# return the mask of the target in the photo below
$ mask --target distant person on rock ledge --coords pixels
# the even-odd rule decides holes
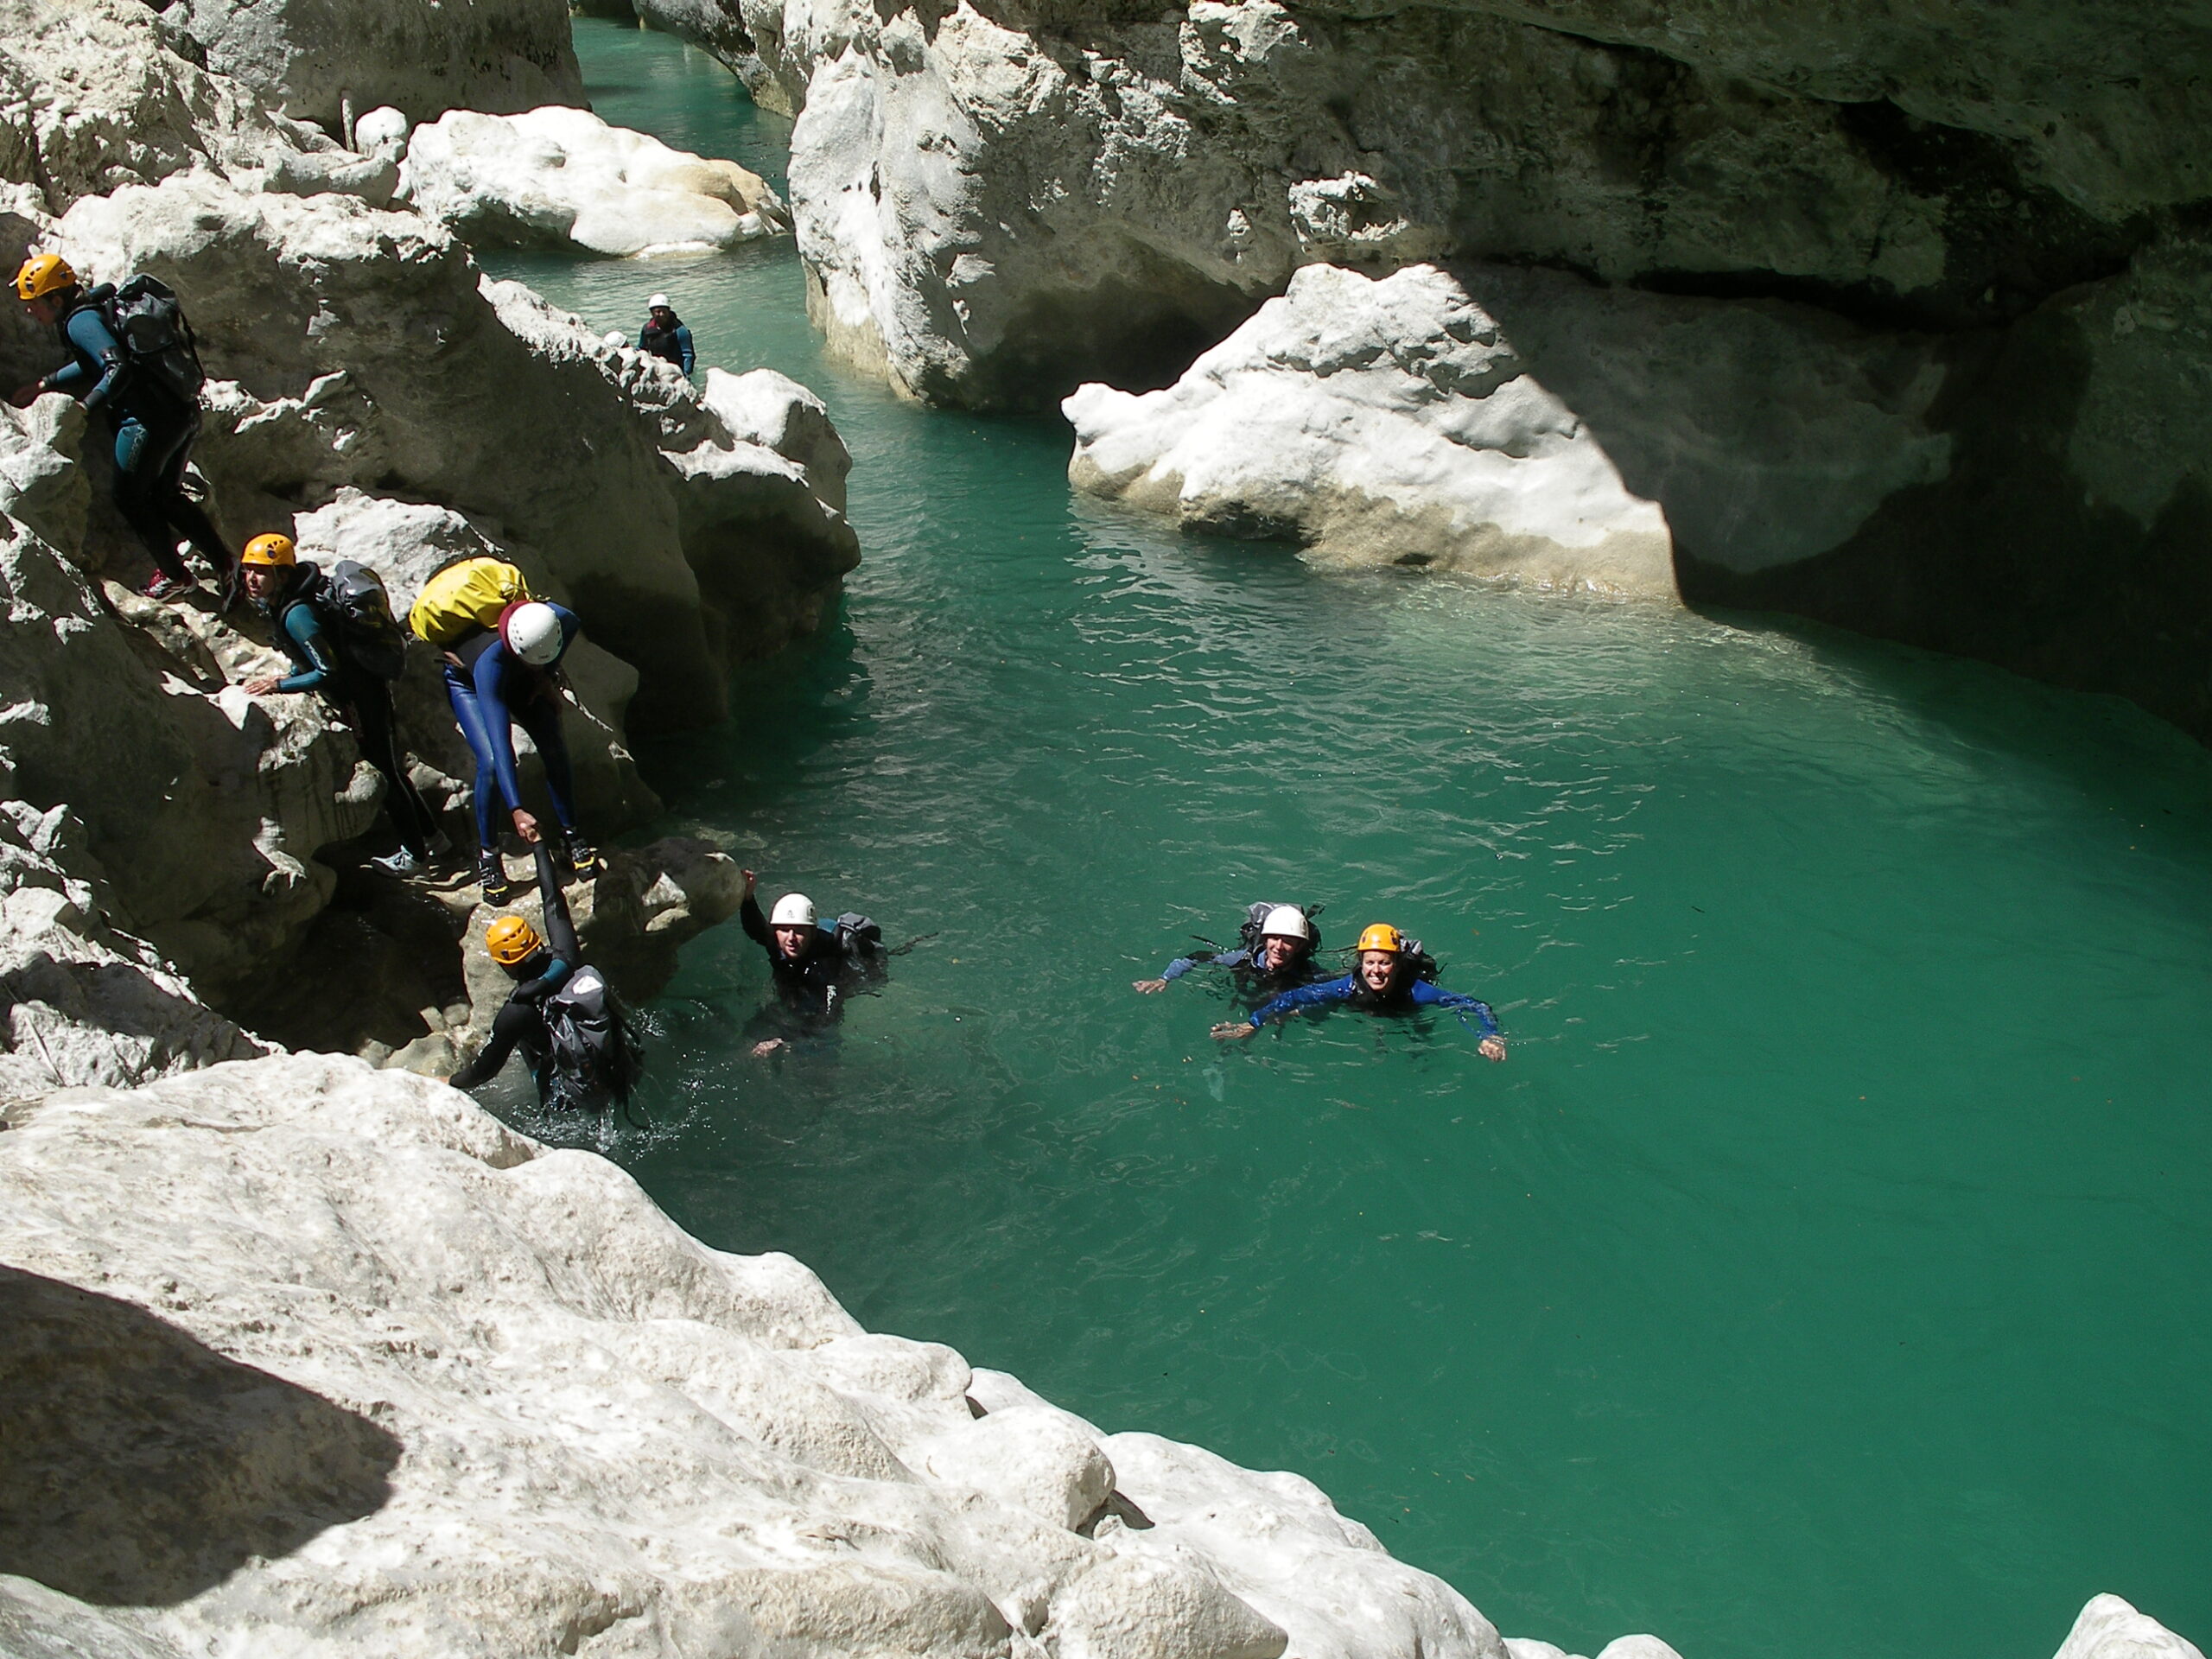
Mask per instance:
[[[500,916],[486,929],[488,954],[518,983],[494,1019],[487,1045],[448,1079],[454,1088],[476,1088],[495,1078],[518,1047],[531,1069],[543,1106],[595,1110],[626,1105],[643,1068],[643,1045],[635,1026],[597,970],[585,964],[563,887],[547,848],[542,842],[533,849],[545,930],[543,937],[522,916]]]
[[[123,517],[140,537],[157,569],[143,590],[145,597],[165,601],[191,589],[194,581],[176,551],[180,535],[205,559],[225,589],[225,607],[235,597],[228,548],[204,510],[183,493],[182,481],[200,422],[200,391],[204,380],[192,333],[172,290],[147,276],[86,290],[68,263],[49,252],[28,258],[16,276],[16,292],[35,323],[54,328],[68,359],[62,366],[11,394],[13,406],[27,408],[46,391],[65,392],[104,416],[113,436],[113,499]]]
[[[369,576],[382,626],[363,626],[330,580],[314,563],[299,562],[291,537],[274,532],[255,537],[239,555],[239,570],[245,592],[272,620],[278,644],[296,664],[289,677],[262,676],[245,683],[247,695],[316,692],[340,714],[354,734],[361,753],[385,777],[385,802],[401,843],[399,850],[370,861],[390,874],[415,875],[451,847],[431,810],[411,781],[398,744],[390,683],[404,664],[404,639],[372,575]],[[340,562],[340,577],[362,569]]]
[[[1262,903],[1251,905],[1239,930],[1240,942],[1236,949],[1195,950],[1168,963],[1159,977],[1133,982],[1133,988],[1144,995],[1157,994],[1195,967],[1206,965],[1232,972],[1239,990],[1271,994],[1310,982],[1319,971],[1314,959],[1321,935],[1313,918],[1322,906],[1300,906]]]
[[[1396,1014],[1432,1006],[1473,1014],[1483,1033],[1478,1051],[1494,1063],[1506,1058],[1506,1046],[1491,1009],[1478,998],[1442,989],[1433,983],[1435,963],[1419,944],[1388,924],[1375,924],[1365,929],[1359,938],[1355,970],[1341,978],[1288,990],[1271,999],[1244,1020],[1224,1022],[1212,1027],[1211,1036],[1221,1040],[1250,1038],[1271,1020],[1281,1019],[1300,1008],[1345,1006],[1373,1013]]]
[[[687,377],[692,376],[695,369],[695,353],[691,332],[676,314],[666,294],[655,294],[650,298],[648,319],[639,337],[638,349],[677,365]]]
[[[880,927],[867,917],[850,912],[828,924],[819,923],[813,901],[803,893],[787,893],[777,901],[772,916],[764,916],[756,897],[756,872],[745,869],[741,918],[745,933],[766,950],[773,984],[785,1019],[771,1022],[786,1027],[785,1033],[756,1041],[750,1052],[763,1058],[789,1046],[794,1035],[817,1033],[835,1024],[854,985],[881,976],[886,957]]]

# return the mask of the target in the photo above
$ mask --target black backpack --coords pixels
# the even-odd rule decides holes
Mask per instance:
[[[1402,935],[1401,955],[1411,968],[1413,979],[1435,982],[1439,970],[1439,963],[1433,955],[1425,950],[1421,940]]]
[[[549,1041],[549,1062],[552,1074],[549,1093],[562,1103],[601,1109],[611,1104],[626,1106],[643,1070],[644,1039],[612,988],[598,970],[586,964],[576,969],[562,988],[546,998],[543,1007]]]
[[[353,561],[340,559],[326,573],[308,563],[305,567],[315,574],[300,586],[294,602],[309,602],[331,631],[337,650],[350,664],[385,683],[398,679],[405,666],[408,637],[395,617],[384,582],[373,569]]]
[[[834,932],[838,945],[849,954],[867,957],[884,955],[883,938],[880,925],[871,918],[859,912],[842,912],[836,919]]]
[[[196,339],[175,292],[156,277],[139,274],[118,286],[105,284],[88,291],[86,302],[98,306],[110,331],[122,345],[128,357],[125,381],[155,385],[188,407],[196,406],[207,377],[197,353]]]
[[[1255,965],[1261,963],[1264,940],[1262,928],[1266,917],[1279,906],[1270,900],[1249,905],[1246,918],[1239,926],[1239,943]],[[1314,918],[1326,906],[1317,904],[1297,907],[1306,918],[1310,955],[1319,950],[1321,935]]]

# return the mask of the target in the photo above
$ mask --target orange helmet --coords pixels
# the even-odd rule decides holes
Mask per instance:
[[[488,925],[486,936],[486,949],[494,961],[507,968],[516,966],[526,961],[543,946],[542,938],[528,921],[518,916],[501,916]]]
[[[56,253],[34,255],[26,260],[16,273],[15,285],[19,299],[28,302],[77,286],[79,279],[73,268]]]
[[[1397,954],[1404,949],[1403,936],[1391,925],[1378,923],[1367,926],[1359,936],[1356,948],[1358,952],[1382,951]]]

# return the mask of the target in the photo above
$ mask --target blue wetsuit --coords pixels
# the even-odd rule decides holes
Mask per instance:
[[[294,663],[295,671],[278,682],[276,690],[287,693],[315,691],[347,716],[363,755],[385,778],[387,806],[403,845],[419,860],[428,859],[429,840],[436,832],[435,817],[409,777],[398,747],[391,690],[386,683],[354,667],[339,653],[314,604],[300,596],[316,572],[313,564],[302,564],[281,595],[264,607],[281,620],[276,640]]]
[[[446,685],[455,720],[475,759],[474,804],[480,848],[489,852],[499,845],[498,810],[502,803],[510,813],[522,806],[518,768],[512,728],[519,723],[533,740],[543,762],[555,813],[564,834],[573,835],[576,828],[571,762],[561,727],[561,701],[551,673],[521,662],[494,632],[487,632],[456,646],[443,664]],[[581,631],[580,619],[565,607],[551,606],[561,626],[563,654]]]
[[[691,331],[678,319],[670,329],[657,327],[650,319],[639,337],[638,349],[677,365],[687,377],[693,375],[696,359]]]
[[[221,575],[231,570],[230,553],[212,520],[181,491],[181,480],[200,423],[198,404],[187,406],[164,387],[130,378],[130,357],[96,304],[81,304],[58,322],[57,332],[71,359],[40,383],[44,390],[67,392],[88,410],[104,411],[115,435],[113,496],[118,507],[165,576],[187,583],[190,575],[175,550],[180,534]]]
[[[1366,991],[1355,973],[1338,979],[1297,988],[1275,996],[1249,1015],[1249,1023],[1256,1030],[1270,1020],[1306,1007],[1324,1007],[1360,1001],[1376,1012],[1418,1007],[1437,1007],[1473,1014],[1484,1038],[1499,1035],[1499,1027],[1490,1006],[1472,995],[1446,990],[1426,980],[1415,979],[1408,987],[1378,997]]]

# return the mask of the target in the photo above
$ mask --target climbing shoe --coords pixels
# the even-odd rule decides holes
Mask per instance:
[[[601,869],[601,855],[597,849],[579,836],[570,833],[561,837],[557,842],[556,861],[572,874],[580,877],[595,876]]]
[[[156,601],[165,601],[193,590],[195,584],[189,581],[175,578],[158,571],[140,590],[142,596]]]
[[[372,858],[369,861],[372,867],[388,874],[401,877],[411,876],[422,873],[427,862],[403,846],[389,855]]]
[[[504,861],[496,852],[487,852],[480,855],[478,872],[483,903],[496,906],[505,904],[512,894],[512,886],[506,874]]]

